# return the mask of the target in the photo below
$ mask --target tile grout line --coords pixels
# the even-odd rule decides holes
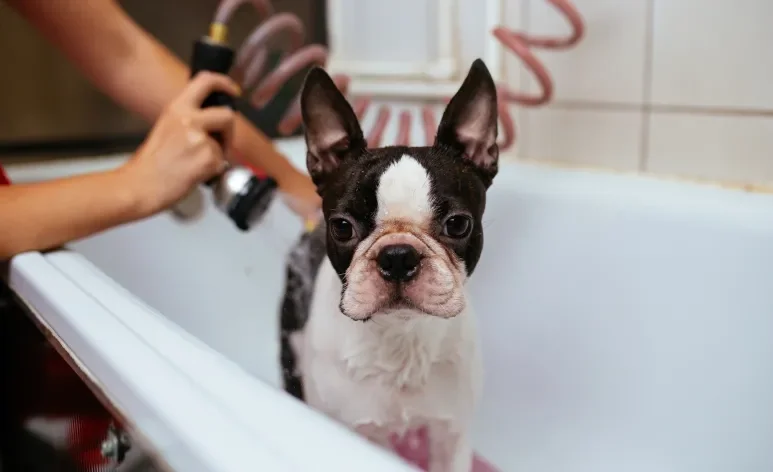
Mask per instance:
[[[633,112],[681,114],[718,115],[752,117],[773,118],[773,110],[759,109],[730,108],[687,105],[645,104],[618,102],[608,102],[584,100],[558,100],[551,103],[548,108],[563,110],[604,111]]]
[[[646,23],[644,53],[642,103],[646,105],[650,104],[652,92],[653,66],[654,54],[654,13],[656,0],[648,0],[646,10]],[[649,162],[650,139],[651,107],[642,109],[641,117],[640,152],[638,164],[639,171],[645,171]]]

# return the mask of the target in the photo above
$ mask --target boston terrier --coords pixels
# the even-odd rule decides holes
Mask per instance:
[[[315,230],[305,235],[290,256],[282,314],[282,358],[285,390],[383,447],[391,448],[396,437],[421,429],[428,432],[430,472],[470,472],[472,457],[469,429],[482,383],[482,365],[476,330],[475,314],[464,285],[477,266],[483,247],[483,217],[487,191],[498,171],[496,87],[487,68],[479,58],[473,63],[461,87],[445,108],[433,146],[368,148],[356,114],[326,72],[317,67],[308,73],[300,96],[307,147],[307,167],[322,199],[324,219]]]

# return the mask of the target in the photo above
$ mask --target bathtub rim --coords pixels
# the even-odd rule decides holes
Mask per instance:
[[[30,312],[86,379],[87,383],[127,427],[141,448],[171,470],[242,471],[245,463],[263,470],[308,470],[321,464],[336,470],[410,471],[416,469],[365,441],[281,392],[257,379],[134,297],[80,255],[67,249],[43,254],[36,252],[18,255],[10,261],[7,281],[12,290],[30,308]],[[297,453],[296,436],[277,435],[276,421],[301,437],[313,435],[317,439],[316,452]],[[166,392],[186,392],[189,411],[197,411],[196,416],[171,411]],[[180,350],[177,358],[152,347],[141,333],[149,329],[154,332],[155,342],[165,338]],[[224,374],[233,382],[224,389],[212,389],[207,380]],[[178,362],[180,355],[204,361],[195,373]],[[261,420],[245,426],[244,415],[253,418],[262,415]],[[125,365],[114,360],[128,357],[136,361]],[[112,340],[108,343],[95,341],[106,336]],[[207,435],[209,431],[218,431],[217,436]]]

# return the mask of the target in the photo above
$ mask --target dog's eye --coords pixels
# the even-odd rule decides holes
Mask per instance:
[[[350,222],[345,219],[341,218],[334,218],[330,220],[330,228],[332,236],[337,240],[341,242],[347,241],[353,238],[354,234],[353,226]]]
[[[458,239],[466,237],[469,233],[472,227],[472,221],[467,215],[456,215],[447,219],[443,230],[445,235],[449,237]]]

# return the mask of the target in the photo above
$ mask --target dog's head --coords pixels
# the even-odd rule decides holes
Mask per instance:
[[[369,149],[355,113],[328,75],[320,68],[313,69],[307,76],[301,96],[301,104],[308,150],[307,167],[323,201],[323,211],[327,226],[327,250],[330,261],[343,282],[340,307],[344,314],[355,320],[366,320],[376,314],[411,311],[446,318],[458,315],[465,307],[463,284],[476,267],[483,247],[482,215],[484,211],[486,192],[498,170],[496,87],[482,60],[476,60],[459,90],[449,103],[440,122],[435,142],[431,147],[390,147]]]

